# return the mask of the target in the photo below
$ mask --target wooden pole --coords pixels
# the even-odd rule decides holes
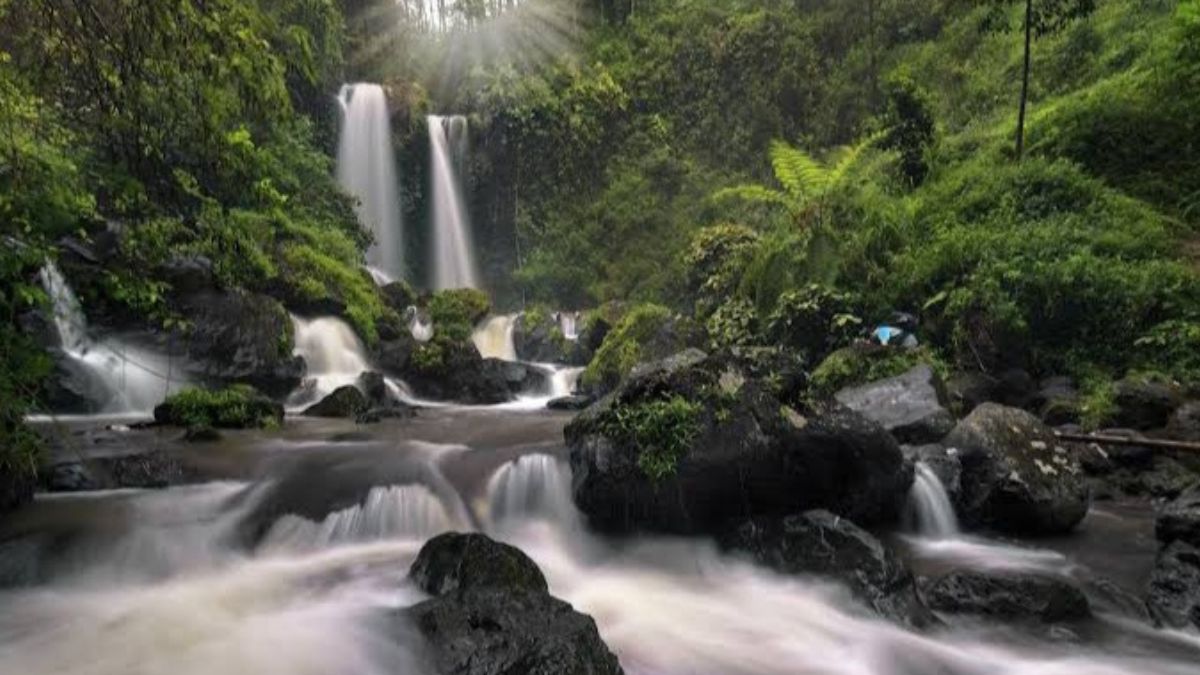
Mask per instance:
[[[1055,431],[1056,437],[1064,441],[1095,443],[1103,445],[1141,446],[1142,447],[1183,450],[1200,452],[1200,442],[1194,442],[1136,437],[1129,437],[1094,434],[1082,434],[1059,432]]]

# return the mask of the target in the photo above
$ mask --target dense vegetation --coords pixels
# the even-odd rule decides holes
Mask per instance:
[[[405,213],[418,251],[425,239],[425,112],[460,111],[471,116],[471,209],[492,300],[499,306],[604,307],[614,330],[586,375],[596,383],[620,378],[652,339],[719,348],[777,345],[802,353],[811,368],[895,308],[917,313],[931,358],[955,368],[1076,375],[1098,391],[1128,371],[1160,371],[1185,382],[1200,382],[1200,304],[1195,227],[1200,215],[1200,0],[1112,0],[1066,3],[1037,0],[1039,26],[1030,53],[1024,158],[1013,155],[1023,68],[1022,3],[957,0],[730,0],[458,2],[435,16],[425,3],[382,0],[106,0],[82,3],[0,1],[0,466],[31,466],[34,444],[20,422],[49,363],[21,326],[21,317],[45,301],[34,274],[62,236],[85,242],[115,232],[120,246],[101,274],[74,281],[86,303],[162,325],[186,324],[173,306],[165,268],[180,258],[206,258],[222,286],[272,295],[290,308],[336,307],[371,345],[398,318],[359,266],[368,240],[331,174],[335,112],[331,97],[343,80],[383,81],[391,93]],[[464,294],[434,303],[457,340],[487,303]],[[437,341],[416,358],[437,361]]]

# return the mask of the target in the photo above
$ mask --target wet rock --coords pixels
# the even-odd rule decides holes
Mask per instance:
[[[358,386],[369,406],[380,406],[388,404],[390,399],[386,382],[383,374],[373,371],[365,371],[358,377]]]
[[[311,417],[338,418],[354,418],[368,410],[369,404],[366,398],[358,388],[351,384],[340,387],[317,403],[305,409],[302,414]]]
[[[154,409],[153,413],[156,424],[184,427],[203,426],[232,429],[259,428],[275,428],[283,423],[284,411],[282,405],[247,385],[234,385],[222,390],[188,389],[172,395]]]
[[[758,518],[743,523],[720,537],[721,547],[749,554],[757,563],[786,574],[814,575],[831,578],[847,585],[854,594],[883,616],[916,627],[923,627],[934,623],[935,619],[917,595],[913,576],[895,555],[876,538],[850,521],[822,509],[779,518]]]
[[[43,489],[50,492],[72,492],[97,490],[102,489],[103,483],[94,476],[82,462],[71,462],[53,465],[40,471],[39,480]]]
[[[271,396],[283,397],[299,384],[305,369],[302,359],[291,354],[290,348],[284,349],[292,330],[291,320],[286,310],[275,300],[264,295],[242,292],[205,291],[185,296],[179,303],[180,313],[188,318],[191,328],[184,340],[189,357],[187,367],[188,374],[197,380],[249,384]]]
[[[999,383],[995,378],[987,374],[978,372],[959,372],[950,376],[946,383],[947,398],[951,409],[960,415],[966,415],[983,403],[996,400]]]
[[[44,490],[58,492],[129,488],[161,488],[198,482],[205,478],[168,451],[158,450],[144,453],[88,458],[80,461],[59,463],[43,469],[41,483]]]
[[[1057,376],[1043,379],[1031,403],[1032,408],[1047,425],[1054,426],[1079,423],[1082,415],[1082,404],[1080,395],[1071,378],[1062,376]]]
[[[1036,391],[1036,385],[1032,377],[1027,371],[1017,368],[1004,371],[999,375],[994,393],[994,401],[1011,407],[1024,408],[1029,405]]]
[[[418,343],[405,328],[402,332],[392,335],[390,339],[381,339],[372,350],[373,361],[386,373],[402,377],[409,369],[413,353],[417,349]]]
[[[410,570],[410,577],[419,588],[432,595],[440,595],[454,591],[484,588],[507,588],[527,591],[548,592],[548,585],[540,569],[527,555],[515,547],[495,541],[484,535],[473,533],[446,533],[429,540],[422,547]]]
[[[436,400],[443,400],[474,404],[491,404],[509,401],[513,395],[513,386],[509,379],[510,372],[505,362],[494,359],[484,359],[470,340],[460,342],[444,341],[435,338],[432,342],[422,345],[414,352],[405,369],[397,374],[420,396]]]
[[[158,271],[159,277],[170,284],[172,292],[178,294],[191,294],[215,289],[215,280],[212,261],[204,256],[175,256],[160,266]]]
[[[1200,441],[1200,401],[1188,401],[1175,410],[1168,421],[1166,431],[1168,436],[1176,440],[1191,441]]]
[[[1116,384],[1115,402],[1116,408],[1113,418],[1117,425],[1140,430],[1158,429],[1166,426],[1169,419],[1182,402],[1182,395],[1178,386],[1171,383],[1143,378],[1127,377]]]
[[[1088,600],[1082,591],[1060,578],[1029,573],[989,573],[959,570],[942,577],[926,590],[925,598],[931,608],[938,612],[981,615],[1006,620],[1035,620],[1047,623],[1084,619],[1091,615]]]
[[[1112,580],[1102,577],[1092,577],[1083,581],[1083,589],[1088,599],[1089,604],[1096,613],[1119,616],[1149,624],[1152,623],[1152,618],[1144,600],[1133,593],[1126,590]]]
[[[1177,540],[1181,540],[1193,546],[1200,547],[1200,483],[1196,483],[1164,507],[1158,516],[1155,527],[1156,538],[1165,545]]]
[[[499,359],[489,358],[484,360],[483,365],[484,371],[498,373],[492,377],[502,378],[512,394],[530,393],[548,390],[550,373],[547,369],[528,365],[523,363],[506,361]]]
[[[185,431],[183,439],[189,442],[214,442],[220,440],[222,437],[219,431],[213,427],[208,425],[194,425],[188,427]]]
[[[1104,446],[1104,451],[1114,466],[1135,471],[1143,471],[1152,469],[1155,462],[1155,451],[1149,447],[1137,445],[1119,445],[1113,444]],[[1143,438],[1139,432],[1129,429],[1104,429],[1098,432],[1099,435],[1130,439]]]
[[[586,395],[570,395],[553,399],[547,403],[547,408],[552,410],[573,411],[584,410],[594,402],[594,398]]]
[[[393,403],[385,407],[372,408],[355,416],[356,423],[361,424],[372,424],[379,423],[386,419],[407,419],[416,416],[416,411],[413,407],[399,403]]]
[[[835,394],[836,401],[878,423],[902,443],[918,443],[938,441],[954,428],[954,419],[944,406],[945,396],[940,379],[928,365],[921,364],[900,375],[860,386],[843,389]]]
[[[1147,605],[1153,618],[1164,625],[1173,628],[1200,627],[1200,549],[1182,540],[1176,540],[1159,552],[1147,590]]]
[[[521,314],[514,320],[513,331],[513,340],[517,357],[523,361],[547,363],[565,363],[572,361],[571,365],[586,365],[586,363],[574,363],[572,357],[574,351],[575,343],[566,339],[554,314],[546,311],[529,311]]]
[[[729,520],[823,508],[867,525],[896,519],[912,481],[912,467],[905,462],[894,439],[878,425],[841,405],[799,411],[784,405],[760,381],[748,377],[724,357],[711,357],[695,349],[639,367],[612,393],[577,416],[565,429],[573,471],[573,495],[592,526],[605,531],[647,530],[688,534],[717,532]],[[685,440],[669,451],[662,450],[660,434]],[[645,424],[629,426],[631,419],[644,419]]]
[[[544,577],[534,563],[520,551],[480,535],[445,534],[425,544],[410,572],[415,583],[438,596],[397,613],[397,618],[416,627],[428,645],[428,662],[441,675],[554,675],[573,672],[582,675],[615,675],[623,672],[618,661],[601,640],[594,620],[548,594]]]
[[[962,468],[960,497],[956,505],[959,516],[965,524],[1019,534],[1047,534],[1070,531],[1085,516],[1090,503],[1089,492],[1079,463],[1044,424],[1025,411],[989,403],[980,406],[958,424],[943,442],[947,447],[957,449]]]

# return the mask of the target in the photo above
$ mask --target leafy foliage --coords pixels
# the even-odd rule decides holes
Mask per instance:
[[[610,388],[622,379],[639,363],[649,358],[659,358],[667,356],[683,347],[683,339],[678,333],[678,327],[672,325],[676,319],[670,310],[662,306],[645,303],[631,309],[609,333],[589,364],[581,379],[586,385]]]
[[[660,481],[674,474],[679,461],[686,453],[699,429],[702,405],[678,395],[670,397],[614,406],[601,423],[604,431],[618,442],[632,445],[638,449],[637,462],[638,466],[646,476],[655,481]]]
[[[282,422],[283,411],[280,406],[248,385],[234,385],[221,390],[187,389],[170,396],[155,411],[156,421],[187,427],[244,428],[277,428]]]

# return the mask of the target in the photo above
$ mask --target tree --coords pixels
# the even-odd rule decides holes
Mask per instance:
[[[1096,0],[1024,0],[1023,33],[1024,37],[1022,79],[1015,144],[1015,156],[1019,162],[1024,152],[1024,133],[1031,65],[1031,51],[1033,38],[1057,32],[1071,21],[1091,14],[1095,8]],[[992,10],[985,19],[984,28],[988,30],[1008,31],[1009,27],[1007,19],[1007,9],[1015,0],[984,0]]]

